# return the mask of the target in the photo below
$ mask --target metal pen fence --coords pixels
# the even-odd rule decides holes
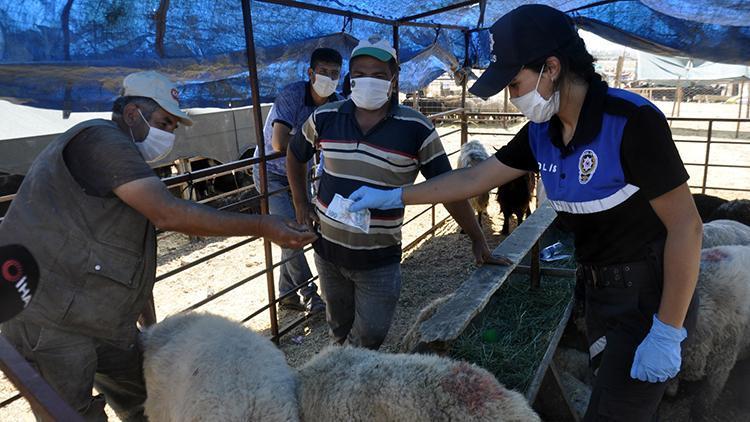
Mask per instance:
[[[750,169],[748,164],[714,163],[712,157],[712,146],[723,145],[750,148],[750,140],[727,140],[726,136],[716,139],[716,124],[730,125],[750,123],[750,119],[714,118],[666,117],[675,128],[683,123],[706,125],[705,133],[698,132],[704,139],[674,135],[676,144],[704,144],[703,161],[685,160],[685,166],[700,169],[700,183],[691,183],[690,187],[701,192],[718,191],[750,192],[750,188],[720,186],[710,183],[710,169],[715,168],[742,170]],[[269,313],[272,340],[278,342],[280,338],[307,320],[309,316],[303,315],[283,327],[279,327],[279,319],[275,311],[276,303],[295,293],[306,284],[317,280],[317,275],[281,297],[275,297],[275,283],[272,271],[295,257],[275,262],[269,253],[265,258],[265,267],[233,283],[204,299],[185,307],[182,312],[195,310],[264,275],[268,285],[268,302],[241,320],[244,324],[265,312]],[[471,135],[502,137],[509,140],[515,134],[512,127],[499,130],[463,130],[469,126],[477,128],[485,126],[497,126],[490,123],[497,122],[519,124],[525,120],[520,113],[493,113],[471,112],[458,108],[439,112],[429,116],[438,127],[453,128],[458,124],[462,127],[441,133],[443,138],[462,131],[462,144]],[[259,163],[262,168],[266,161],[283,157],[284,153],[276,153],[262,158],[246,159],[163,179],[166,186],[171,187],[207,180],[234,171],[244,171]],[[250,237],[239,241],[160,275],[155,279],[160,282],[199,265],[204,264],[231,251],[258,241],[260,237]],[[404,222],[404,228],[430,213],[430,227],[402,248],[406,253],[445,224],[451,217],[447,216],[438,221],[435,205],[421,211]],[[288,188],[260,194],[224,205],[220,209],[231,211],[245,211],[270,196],[287,192]],[[0,403],[0,409],[22,397],[18,394]],[[230,194],[247,190],[245,186]],[[458,150],[448,152],[449,157],[456,154]],[[309,246],[299,253],[304,253],[310,250]],[[205,202],[216,198],[206,198]]]
[[[317,276],[305,281],[279,298],[275,296],[275,283],[273,275],[273,270],[290,261],[310,250],[310,246],[285,259],[275,262],[271,256],[266,257],[265,268],[254,273],[245,278],[230,285],[202,300],[183,309],[183,312],[197,309],[264,275],[267,277],[269,295],[267,304],[253,311],[240,321],[246,322],[266,311],[271,311],[280,301],[292,295],[296,295],[297,291],[316,280]],[[200,180],[205,180],[214,175],[225,173],[232,170],[236,171],[246,169],[258,163],[261,169],[266,161],[283,157],[285,153],[277,153],[263,158],[247,159],[224,165],[205,169],[165,179],[164,183],[169,187]],[[240,241],[158,276],[155,281],[160,282],[194,267],[208,262],[235,249],[252,243],[261,238],[251,237]],[[451,217],[446,217],[436,222],[436,207],[432,205],[403,223],[405,227],[412,223],[429,212],[431,217],[430,227],[402,249],[405,251],[410,250],[445,223]],[[280,337],[287,333],[308,319],[309,315],[303,315],[284,327],[279,328],[279,319],[275,312],[270,312],[271,324],[271,339],[277,343]],[[240,211],[254,203],[268,198],[273,195],[289,193],[289,187],[256,195],[225,206],[220,209]],[[462,109],[455,109],[429,117],[433,119],[445,119],[449,116],[459,114]],[[441,134],[441,136],[448,136],[457,133],[461,129],[455,129]],[[455,150],[447,153],[450,157],[460,151]],[[260,193],[265,190],[261,186]]]
[[[502,137],[509,139],[513,136],[512,129],[525,119],[509,104],[507,90],[503,92],[487,105],[467,95],[465,80],[458,87],[452,78],[438,78],[437,84],[445,83],[441,86],[442,100],[427,96],[422,93],[415,93],[405,99],[405,103],[426,114],[440,127],[461,126],[440,135],[445,136],[461,132],[461,144],[465,143],[470,135]],[[160,282],[244,246],[262,239],[264,247],[264,267],[233,283],[204,299],[180,310],[184,312],[197,309],[265,275],[266,279],[268,302],[240,320],[245,323],[265,312],[269,314],[271,339],[276,342],[283,336],[307,320],[309,316],[303,315],[283,327],[279,327],[279,319],[275,309],[277,303],[318,278],[313,277],[293,290],[277,298],[275,292],[274,270],[295,257],[274,262],[269,241],[258,237],[251,237],[236,242],[217,251],[159,275],[155,281]],[[261,214],[268,214],[268,197],[284,193],[288,190],[283,189],[267,192],[266,162],[284,156],[282,152],[265,156],[259,104],[257,78],[251,76],[256,134],[261,154],[259,158],[241,160],[164,179],[164,183],[169,187],[188,186],[237,171],[244,171],[259,163],[261,184],[260,194],[218,207],[228,211],[245,211],[260,203]],[[667,117],[671,124],[706,122],[707,128],[704,140],[675,137],[675,143],[694,144],[705,143],[705,155],[703,161],[686,160],[684,165],[702,169],[701,184],[691,184],[691,188],[698,189],[703,193],[707,191],[725,191],[750,192],[749,188],[716,186],[709,183],[710,168],[749,169],[750,165],[719,163],[712,163],[712,147],[717,145],[750,146],[748,141],[733,141],[715,137],[715,125],[721,123],[736,123],[735,139],[740,134],[740,125],[750,123],[750,119],[742,117],[742,96],[739,100],[739,115],[735,118],[687,117]],[[412,224],[429,213],[430,217],[430,227],[402,248],[406,253],[449,221],[450,215],[437,221],[436,208],[434,204],[404,222],[404,226]],[[249,5],[242,1],[250,74],[257,75]],[[256,186],[244,186],[237,190],[199,201],[204,203],[249,190]],[[0,403],[0,409],[22,397],[18,394]],[[0,203],[11,201],[15,195],[0,196]],[[394,24],[394,44],[398,44],[398,26]],[[477,128],[503,129],[499,130],[469,130],[469,126]],[[450,157],[460,151],[454,150],[447,153]],[[308,247],[297,253],[303,254],[312,248]],[[538,256],[538,243],[532,252]],[[532,272],[539,273],[538,268],[532,268]]]
[[[728,169],[745,170],[750,169],[750,133],[743,133],[747,139],[733,140],[731,131],[724,131],[723,138],[716,138],[716,125],[722,123],[728,125],[750,124],[750,119],[702,117],[670,117],[666,117],[672,126],[674,142],[678,145],[682,144],[705,145],[701,160],[687,159],[691,157],[683,157],[683,161],[686,168],[699,170],[699,181],[691,181],[690,188],[704,194],[708,191],[717,191],[741,193],[741,196],[750,196],[743,194],[750,192],[750,184],[742,186],[723,186],[711,183],[711,169]],[[734,155],[731,157],[749,164],[733,164],[725,162],[716,162],[713,154],[717,145],[731,146],[737,148],[741,148],[746,151],[739,155]],[[518,123],[525,121],[523,115],[516,113],[467,113],[470,123],[485,122],[488,117],[497,118],[516,119]],[[514,131],[470,131],[469,135],[504,137],[509,141],[515,135]],[[706,130],[700,129],[686,128],[687,134],[683,134],[679,130],[685,123],[694,125],[698,123],[706,126]],[[750,179],[750,171],[742,175]]]

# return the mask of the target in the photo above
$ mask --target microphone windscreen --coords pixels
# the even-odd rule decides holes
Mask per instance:
[[[31,253],[24,247],[20,245],[0,246],[0,323],[12,318],[22,311],[30,302],[37,288],[39,277],[39,268]]]

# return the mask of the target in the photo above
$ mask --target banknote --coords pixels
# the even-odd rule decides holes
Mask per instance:
[[[370,219],[370,212],[368,208],[357,212],[350,212],[349,208],[353,201],[345,198],[338,194],[335,194],[325,213],[328,217],[346,225],[352,226],[357,228],[365,233],[369,233]]]

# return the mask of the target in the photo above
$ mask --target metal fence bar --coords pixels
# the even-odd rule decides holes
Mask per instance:
[[[706,144],[705,165],[703,175],[702,184],[702,188],[701,193],[705,194],[706,189],[708,172],[709,168],[710,150],[713,124],[713,121],[710,120],[709,122],[707,138]]]
[[[156,277],[155,282],[161,281],[167,278],[180,273],[196,266],[214,258],[238,248],[244,245],[253,242],[261,237],[250,237],[252,238],[245,239],[241,241],[198,259],[187,264],[181,266]]]
[[[750,145],[747,141],[721,141],[711,140],[712,144],[717,145],[717,144],[732,145]],[[674,142],[679,143],[689,143],[704,144],[707,142],[704,140],[697,140],[677,139],[673,138]]]
[[[410,223],[417,219],[435,207],[435,205],[433,205],[421,211],[416,215],[412,217],[407,221],[402,224],[402,226],[405,226]]]
[[[7,399],[2,402],[0,402],[0,409],[24,397],[19,393]]]
[[[724,168],[749,169],[750,167],[750,166],[737,165],[727,164],[709,164],[709,167]],[[702,163],[682,163],[686,166],[698,166],[702,167],[706,165]]]
[[[83,418],[66,402],[47,383],[3,336],[0,336],[0,369],[27,400],[34,412],[45,421],[59,421],[83,422]],[[2,403],[4,405],[18,399],[12,398]]]
[[[241,0],[248,67],[252,98],[257,146],[261,163],[259,169],[262,193],[266,194],[268,190],[265,148],[265,141],[263,131],[263,121],[260,106],[259,86],[253,29],[252,14],[250,0]],[[275,299],[274,277],[271,268],[273,261],[270,241],[264,238],[264,247],[266,266],[267,287],[269,303],[273,303]],[[269,307],[271,331],[274,336],[278,336],[278,320],[275,307]],[[265,215],[269,214],[268,197],[261,198],[261,213]]]
[[[275,153],[263,156],[263,158],[259,157],[243,159],[224,164],[190,172],[162,179],[162,180],[168,188],[183,183],[205,176],[209,176],[219,172],[250,168],[255,164],[259,164],[263,159],[267,161],[283,157],[286,152],[275,152]]]
[[[403,252],[406,252],[414,247],[425,238],[433,233],[449,220],[452,216],[445,216],[441,221],[434,225],[424,233],[416,239],[408,244],[407,246],[403,248]]]
[[[728,191],[733,192],[750,192],[750,189],[744,188],[729,188],[717,187],[705,186],[705,191],[706,190]],[[690,188],[701,188],[701,190],[704,186],[702,185],[691,185]]]

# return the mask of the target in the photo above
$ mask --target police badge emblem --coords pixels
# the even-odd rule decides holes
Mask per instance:
[[[598,164],[598,158],[594,151],[587,149],[581,155],[579,159],[579,184],[587,184],[595,172],[597,168]]]

